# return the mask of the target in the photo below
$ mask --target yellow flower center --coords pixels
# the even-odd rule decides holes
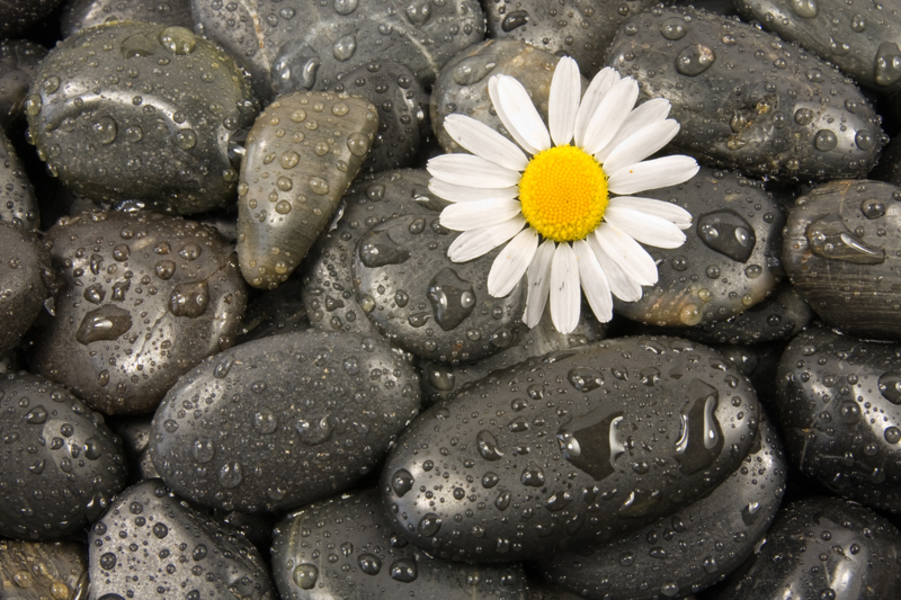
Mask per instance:
[[[609,201],[608,194],[607,177],[596,159],[578,147],[568,145],[554,147],[536,154],[527,165],[519,184],[519,194],[523,215],[529,224],[544,237],[559,242],[582,240],[600,224]]]

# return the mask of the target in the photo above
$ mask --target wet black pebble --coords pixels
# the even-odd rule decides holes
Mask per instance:
[[[448,248],[458,234],[443,228],[436,213],[434,216],[402,215],[375,226],[358,240],[353,259],[354,283],[361,308],[380,332],[394,344],[418,357],[445,363],[454,363],[478,360],[517,344],[526,330],[522,317],[525,306],[526,286],[521,281],[506,297],[493,297],[488,293],[486,281],[492,262],[502,249],[496,249],[478,258],[462,263],[454,263],[447,256]]]
[[[310,253],[304,269],[302,297],[312,324],[316,329],[353,331],[364,335],[379,335],[360,304],[354,291],[352,267],[357,241],[374,226],[399,215],[417,215],[422,218],[434,219],[447,202],[432,195],[428,188],[430,176],[423,168],[388,171],[358,179],[342,198],[343,208],[338,208],[341,216],[332,229],[320,236]]]
[[[0,296],[0,355],[4,356],[16,348],[29,328],[44,308],[46,302],[52,305],[56,282],[50,256],[36,235],[26,231],[12,223],[0,221],[0,287],[4,291]]]
[[[68,37],[85,28],[114,21],[128,21],[151,22],[169,26],[179,26],[189,29],[193,28],[193,21],[190,8],[190,0],[68,0],[60,16],[60,26],[63,37]]]
[[[515,39],[558,55],[564,54],[574,58],[584,73],[592,75],[605,66],[605,53],[618,29],[630,17],[655,5],[654,0],[627,0],[618,4],[615,10],[601,4],[576,0],[548,4],[545,0],[498,0],[485,3],[489,37],[496,39]]]
[[[77,532],[98,518],[107,507],[111,498],[125,486],[126,472],[125,458],[120,442],[104,423],[102,418],[64,388],[36,375],[21,373],[4,375],[0,381],[0,429],[3,443],[0,447],[0,535],[15,539],[42,540],[58,539]]]
[[[782,509],[765,537],[765,543],[712,598],[716,600],[757,600],[774,598],[793,598],[816,600],[854,600],[895,598],[901,582],[901,535],[893,525],[872,511],[855,503],[835,498],[813,497],[790,504]]]
[[[1,540],[0,545],[0,596],[7,600],[81,600],[87,597],[89,586],[87,575],[87,551],[83,544],[68,542],[29,542],[9,540]]]
[[[897,271],[901,262],[901,188],[882,182],[859,180],[843,180],[820,185],[798,199],[787,219],[782,255],[785,270],[794,286],[818,315],[830,324],[857,335],[878,339],[901,339],[901,292],[897,285]]]
[[[89,570],[92,599],[111,600],[162,598],[183,598],[187,600],[277,600],[270,575],[260,554],[245,537],[236,531],[187,507],[158,480],[149,480],[130,487],[119,495],[106,514],[91,527],[89,546]]]
[[[837,0],[737,0],[734,6],[750,21],[755,21],[787,41],[797,43],[809,51],[836,65],[860,84],[881,91],[901,91],[901,50],[898,45],[901,40],[901,7],[892,2],[884,3],[848,2]]]
[[[11,37],[16,36],[24,32],[30,27],[49,15],[61,4],[62,0],[4,0],[0,5],[0,37]]]
[[[335,0],[313,3],[302,0],[287,0],[276,3],[236,3],[219,0],[192,0],[192,7],[200,33],[215,40],[242,60],[252,77],[254,87],[262,97],[305,89],[325,89],[335,83],[338,75],[373,61],[390,60],[403,63],[427,86],[434,81],[437,71],[460,50],[483,39],[485,30],[484,16],[478,0],[412,0],[402,3],[365,0]],[[291,89],[278,87],[284,82],[291,85]]]
[[[233,251],[214,230],[185,219],[150,213],[95,212],[60,220],[44,236],[62,284],[53,315],[40,319],[27,352],[32,369],[69,387],[95,409],[107,414],[138,413],[153,411],[176,380],[207,356],[233,345],[246,304],[246,293]]]
[[[727,576],[751,554],[777,514],[786,484],[786,463],[775,427],[762,417],[757,444],[734,473],[706,497],[668,517],[596,548],[591,547],[555,553],[553,559],[539,567],[548,578],[559,586],[589,599],[604,600],[653,600],[671,598],[690,592],[701,591]]]
[[[40,224],[39,208],[33,187],[12,143],[0,129],[0,220],[9,222],[19,225],[28,230],[36,230]]]
[[[237,249],[242,273],[248,283],[257,288],[272,289],[287,279],[307,253],[320,233],[326,229],[344,193],[358,173],[371,147],[378,129],[377,109],[367,99],[328,92],[300,92],[277,97],[256,120],[246,141],[238,191]]]
[[[344,489],[378,466],[392,441],[418,412],[420,399],[418,378],[412,366],[397,357],[383,341],[343,332],[309,332],[273,336],[237,346],[205,361],[173,386],[154,416],[150,455],[163,479],[173,491],[196,502],[228,510],[267,511],[295,508]]]
[[[288,516],[275,530],[272,552],[275,582],[284,600],[392,600],[403,597],[438,598],[445,600],[527,600],[526,577],[519,563],[500,566],[468,565],[431,557],[396,534],[382,508],[377,491],[364,490],[311,505]]]
[[[332,91],[366,98],[378,109],[379,127],[371,151],[362,168],[364,172],[378,173],[390,169],[410,167],[417,159],[423,138],[432,132],[428,120],[429,97],[418,78],[403,63],[382,60],[361,66],[338,77],[338,81],[330,87]]]
[[[40,62],[47,53],[46,48],[28,40],[20,39],[2,39],[0,43],[0,127],[10,133],[14,125],[25,119],[24,106],[29,87]]]
[[[652,337],[609,340],[580,349],[553,353],[492,374],[461,391],[452,401],[438,403],[415,420],[392,451],[381,476],[381,493],[396,526],[407,539],[437,556],[480,562],[544,557],[562,545],[606,541],[615,535],[670,514],[704,496],[738,468],[757,440],[758,404],[755,393],[741,373],[708,348],[684,340]]]
[[[787,451],[793,463],[806,474],[820,481],[835,493],[884,511],[901,513],[901,387],[901,346],[870,341],[843,335],[825,327],[817,327],[801,333],[787,346],[779,364],[777,383],[778,395],[773,410],[784,433]]]
[[[879,119],[858,88],[833,66],[774,35],[737,20],[687,8],[655,9],[631,18],[619,31],[608,54],[608,62],[624,75],[631,75],[640,81],[642,98],[664,97],[672,102],[671,116],[682,125],[674,145],[708,163],[742,170],[749,174],[785,180],[804,179],[827,179],[864,176],[875,164],[884,139]]]
[[[98,201],[125,201],[185,214],[201,212],[224,205],[233,196],[239,175],[229,153],[253,122],[259,107],[248,82],[235,62],[222,49],[185,28],[146,23],[116,22],[81,31],[59,43],[46,57],[35,77],[25,107],[31,139],[51,173],[74,191]]]
[[[780,265],[781,231],[784,219],[778,205],[759,183],[729,172],[703,168],[692,180],[678,186],[645,192],[644,196],[674,202],[692,214],[692,224],[685,232],[687,238],[684,244],[674,249],[646,248],[658,264],[659,280],[652,288],[645,287],[643,297],[634,303],[614,299],[615,312],[634,320],[667,327],[693,326],[727,319],[743,312],[765,299],[774,289],[782,273]]]

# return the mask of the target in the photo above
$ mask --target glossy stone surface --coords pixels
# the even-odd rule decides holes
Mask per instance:
[[[246,153],[241,166],[238,209],[238,253],[242,275],[251,286],[270,290],[287,279],[307,253],[317,237],[327,226],[342,196],[360,169],[372,145],[378,126],[377,110],[367,99],[325,92],[300,92],[277,97],[256,120],[246,142]]]
[[[884,139],[879,119],[859,89],[833,66],[774,36],[742,22],[688,8],[653,9],[629,20],[618,33],[608,54],[608,63],[624,75],[631,75],[640,81],[642,98],[666,97],[672,104],[671,117],[678,120],[682,128],[672,144],[708,164],[743,170],[748,174],[786,180],[850,178],[864,176],[875,164]]]
[[[246,294],[233,251],[214,230],[181,218],[149,213],[96,212],[60,220],[45,236],[62,287],[55,303],[55,315],[42,318],[32,335],[28,353],[31,366],[36,371],[72,389],[92,407],[107,414],[139,413],[153,411],[176,380],[207,356],[233,345],[246,304]]]
[[[485,562],[541,557],[562,546],[607,541],[616,535],[672,513],[707,494],[736,470],[757,439],[758,403],[753,389],[739,372],[708,348],[675,338],[610,339],[584,348],[553,353],[492,374],[462,391],[453,400],[437,404],[417,418],[397,442],[383,470],[379,490],[398,531],[431,554],[461,560]]]
[[[154,416],[150,450],[153,461],[166,484],[180,496],[217,508],[255,512],[294,508],[328,496],[349,486],[378,465],[394,439],[419,410],[419,379],[410,365],[398,358],[384,342],[347,333],[309,332],[272,336],[237,346],[203,362],[171,388]]]
[[[897,270],[901,262],[901,237],[901,188],[884,182],[843,180],[820,185],[798,199],[787,218],[782,255],[786,272],[795,288],[819,316],[830,324],[850,333],[876,339],[901,339],[901,293],[896,284]]]
[[[131,598],[181,597],[200,598],[212,600],[276,600],[277,596],[262,557],[247,539],[235,530],[187,507],[158,480],[149,480],[130,487],[119,495],[106,514],[92,526],[89,541],[89,572],[91,584],[90,599],[113,600]]]
[[[468,565],[431,557],[396,534],[383,510],[376,489],[367,489],[313,504],[289,515],[276,528],[272,547],[274,578],[283,600],[335,600],[349,598],[356,600],[390,600],[402,597],[441,598],[445,600],[528,600],[525,574],[520,563],[498,566]]]
[[[125,200],[182,214],[202,212],[222,205],[232,198],[239,175],[229,156],[231,142],[251,125],[259,106],[237,64],[220,48],[184,28],[147,23],[117,22],[81,31],[58,44],[50,51],[36,74],[25,107],[31,137],[50,172],[74,191],[97,201],[114,202]]]
[[[0,535],[13,539],[44,540],[59,539],[77,532],[97,519],[107,507],[111,498],[125,486],[126,470],[125,457],[119,441],[104,423],[102,418],[64,388],[38,376],[23,371],[17,374],[5,374],[0,379],[0,427],[4,442],[0,448]]]
[[[10,222],[29,230],[36,230],[40,224],[39,206],[31,183],[13,144],[0,129],[0,220]]]

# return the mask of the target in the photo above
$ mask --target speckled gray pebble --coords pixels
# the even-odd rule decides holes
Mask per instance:
[[[781,444],[774,426],[763,416],[761,420],[758,442],[736,471],[707,496],[674,514],[604,545],[556,553],[548,563],[540,566],[544,575],[561,587],[593,600],[661,600],[706,589],[732,572],[751,554],[777,514],[785,490],[787,470]]]
[[[672,249],[646,248],[658,264],[659,280],[653,287],[645,287],[643,297],[635,302],[614,301],[615,312],[631,319],[650,324],[672,327],[691,326],[730,318],[761,302],[772,292],[783,273],[780,264],[781,232],[784,218],[778,205],[759,183],[732,173],[704,168],[691,180],[678,186],[645,192],[644,196],[674,202],[692,213],[692,224],[685,232],[687,239],[682,246]]]
[[[756,395],[744,376],[712,350],[685,340],[649,337],[608,340],[582,348],[558,352],[494,373],[423,413],[400,437],[383,470],[380,485],[384,503],[398,531],[432,555],[482,563],[546,556],[562,546],[601,542],[669,514],[703,497],[738,468],[757,440],[759,409]]]
[[[32,369],[70,388],[96,410],[109,414],[139,413],[153,411],[176,380],[204,358],[234,344],[246,303],[246,294],[233,251],[214,230],[185,219],[144,212],[132,213],[98,211],[60,220],[45,236],[61,286],[52,316],[44,314],[31,334],[28,356]]]
[[[169,392],[154,416],[151,457],[165,483],[177,494],[203,504],[229,510],[270,511],[294,508],[330,495],[349,486],[378,465],[394,439],[419,410],[420,395],[418,378],[411,365],[397,357],[383,341],[350,333],[313,331],[272,336],[240,345],[208,359],[180,380]]]
[[[157,598],[183,598],[191,600],[276,600],[277,596],[267,568],[260,554],[245,537],[236,531],[186,506],[158,480],[148,480],[132,486],[119,495],[106,514],[91,527],[89,546],[90,599],[115,600]]]
[[[619,31],[608,54],[608,62],[622,74],[639,79],[642,98],[664,97],[672,102],[671,116],[682,125],[672,144],[706,162],[740,170],[749,174],[789,181],[800,179],[828,179],[864,176],[875,164],[884,141],[879,119],[859,89],[833,66],[799,48],[749,24],[689,8],[656,8],[631,18]]]
[[[11,539],[52,540],[74,534],[97,519],[107,507],[112,497],[124,487],[126,482],[125,456],[119,441],[104,423],[102,418],[64,388],[38,376],[23,372],[0,377],[0,427],[4,442],[0,448],[0,535]]]
[[[116,22],[81,31],[59,43],[45,58],[35,76],[25,107],[31,138],[50,173],[74,191],[98,201],[128,200],[182,214],[201,212],[224,205],[234,194],[238,178],[237,166],[229,156],[260,109],[248,82],[233,59],[217,46],[183,27],[146,23]]]
[[[897,271],[901,262],[901,188],[884,182],[860,180],[840,180],[821,185],[798,198],[787,219],[782,255],[785,270],[795,288],[819,316],[831,325],[861,336],[877,339],[901,339],[901,290],[897,285]]]
[[[883,511],[901,513],[901,377],[901,346],[863,340],[853,336],[846,336],[822,326],[802,332],[787,346],[780,361],[776,381],[777,397],[772,408],[783,430],[786,448],[793,463],[803,472],[821,482],[833,492]]]
[[[353,331],[365,335],[379,335],[357,300],[354,290],[352,265],[358,239],[376,225],[396,216],[414,214],[426,218],[434,218],[447,203],[433,195],[428,189],[429,175],[423,168],[388,171],[358,179],[344,196],[341,217],[332,229],[320,236],[305,264],[302,291],[302,298],[312,324],[316,329]]]
[[[375,226],[358,240],[353,257],[354,284],[360,306],[378,330],[394,344],[418,357],[445,363],[456,363],[478,360],[517,344],[527,329],[522,321],[527,286],[521,282],[505,297],[493,297],[488,293],[486,283],[491,264],[501,249],[496,249],[478,258],[456,264],[447,257],[448,248],[457,235],[440,225],[439,214],[432,216],[400,215]]]
[[[422,598],[440,598],[444,600],[528,600],[525,574],[519,563],[498,566],[462,564],[431,557],[396,534],[383,510],[376,490],[368,489],[311,505],[290,515],[276,527],[272,549],[274,578],[283,600],[393,600],[401,597]]]

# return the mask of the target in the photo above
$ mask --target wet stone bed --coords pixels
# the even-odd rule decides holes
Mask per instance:
[[[853,600],[894,598],[901,587],[901,140],[901,1],[709,0],[698,4],[586,0],[259,0],[7,0],[0,7],[0,591],[10,600],[366,600],[412,598],[535,600],[765,599]],[[542,148],[521,124],[533,118],[549,124],[554,146],[568,146],[559,91],[565,79],[585,92],[569,112],[577,146],[604,139],[589,155],[604,169],[605,218],[652,214],[624,235],[646,262],[605,262],[612,237],[592,233],[556,240],[530,220],[522,235],[554,250],[543,281],[539,257],[497,289],[510,264],[513,232],[474,253],[467,228],[455,224],[462,204],[480,207],[485,226],[512,202],[526,214],[527,175]],[[611,141],[630,128],[656,164],[692,164],[689,176],[637,183],[613,167],[626,151]],[[585,297],[554,278],[558,257],[572,246]],[[576,113],[583,105],[611,111],[614,97],[632,101],[615,126]],[[640,137],[639,114],[670,134]],[[529,110],[509,112],[502,95],[517,92]],[[448,177],[447,164],[471,167]]]

